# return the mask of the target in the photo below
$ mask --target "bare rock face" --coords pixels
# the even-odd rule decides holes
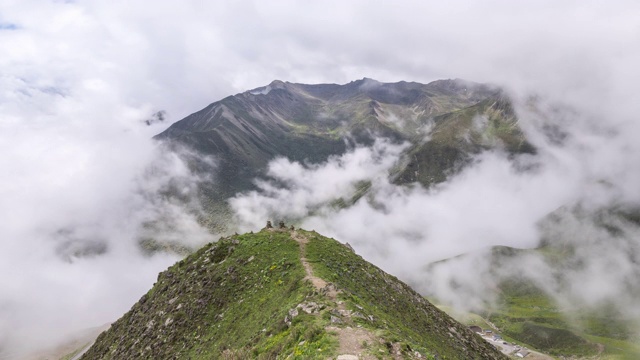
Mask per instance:
[[[350,251],[355,252],[355,251],[351,245],[347,242],[347,243],[344,244]]]

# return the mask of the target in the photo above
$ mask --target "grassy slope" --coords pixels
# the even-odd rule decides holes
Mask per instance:
[[[598,356],[603,359],[640,359],[640,346],[636,344],[630,331],[631,325],[613,308],[602,307],[596,311],[590,310],[571,311],[563,310],[543,291],[527,280],[519,278],[502,281],[499,285],[499,301],[495,310],[481,315],[498,327],[507,340],[513,340],[552,355],[579,356]],[[493,255],[494,266],[499,267],[505,259],[524,255],[530,252],[541,254],[551,264],[562,265],[571,252],[545,247],[537,249],[524,250],[505,247],[494,247]],[[456,314],[453,309],[442,307],[450,314],[466,324],[473,325],[477,324],[478,317],[474,314]]]
[[[547,296],[536,288],[527,286],[523,281],[514,281],[509,283],[504,283],[500,285],[502,302],[498,307],[499,310],[488,315],[489,320],[494,324],[508,337],[516,339],[533,347],[553,355],[567,355],[590,356],[598,353],[597,346],[572,331],[558,310]]]
[[[283,322],[288,310],[300,302],[304,297],[312,292],[310,286],[303,281],[304,271],[300,263],[298,245],[285,234],[263,232],[238,236],[206,246],[190,257],[178,263],[159,275],[159,281],[128,313],[114,324],[111,330],[102,334],[93,348],[82,358],[86,359],[161,358],[184,358],[203,359],[218,358],[228,348],[232,354],[243,354],[247,357],[271,358],[275,354],[292,351],[301,340],[311,340],[308,346],[316,345],[330,347],[331,343],[321,338],[315,338],[312,323],[286,329]]]
[[[444,181],[453,174],[457,172],[468,163],[473,155],[485,150],[500,148],[511,154],[534,153],[535,149],[526,139],[518,124],[514,111],[508,99],[496,96],[489,98],[471,106],[434,117],[434,127],[431,133],[431,140],[413,147],[406,155],[405,165],[397,174],[395,181],[400,184],[418,182],[427,187]]]
[[[403,341],[403,348],[416,349],[423,353],[435,355],[440,359],[478,359],[501,358],[491,347],[477,336],[432,305],[409,287],[394,277],[385,273],[352,252],[345,252],[342,245],[332,240],[321,237],[314,233],[310,235],[312,240],[308,246],[307,258],[314,266],[317,275],[336,284],[338,288],[344,290],[342,296],[351,310],[364,312],[365,316],[371,315],[374,321],[362,319],[362,325],[385,330],[385,336],[394,341]]]
[[[339,340],[333,332],[327,330],[335,311],[326,297],[304,280],[305,272],[300,260],[300,247],[288,231],[264,231],[254,234],[238,235],[210,244],[161,273],[155,286],[127,313],[98,338],[95,344],[82,359],[166,359],[214,359],[218,358],[237,359],[325,359],[335,357]],[[378,358],[391,358],[390,351],[400,349],[403,358],[412,358],[416,350],[433,359],[437,353],[439,359],[499,359],[503,357],[475,335],[424,300],[407,286],[368,263],[337,242],[309,232],[298,231],[310,239],[306,255],[312,263],[316,275],[335,282],[351,309],[362,313],[355,321],[376,333],[385,345],[374,349]],[[310,315],[302,312],[286,323],[285,318],[299,303],[318,303],[318,314]]]
[[[598,311],[563,312],[554,301],[541,290],[523,280],[505,282],[501,284],[501,301],[497,311],[487,315],[489,319],[509,337],[518,340],[542,351],[555,355],[591,356],[601,354],[603,358],[620,359],[638,358],[640,354],[640,349],[629,336],[627,323],[615,314],[607,313],[606,308]],[[601,344],[605,346],[601,349],[597,344]]]

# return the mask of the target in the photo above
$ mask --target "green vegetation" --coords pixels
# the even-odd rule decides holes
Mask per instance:
[[[553,355],[576,356],[591,356],[599,354],[615,359],[637,358],[640,353],[639,348],[633,345],[628,326],[620,316],[610,312],[605,308],[590,311],[570,312],[561,312],[557,305],[541,290],[523,279],[515,279],[503,282],[500,286],[501,292],[501,302],[498,306],[498,310],[487,315],[489,320],[493,323],[506,335],[539,350]]]
[[[209,244],[159,275],[157,283],[120,319],[99,337],[82,359],[286,359],[330,359],[335,357],[344,337],[358,329],[366,335],[360,345],[362,351],[383,359],[401,357],[437,359],[502,359],[500,354],[464,327],[430,304],[406,285],[365,261],[343,245],[312,232],[266,229],[258,233],[234,236]],[[306,271],[301,258],[307,256],[316,280],[334,282],[321,289],[305,279]],[[338,298],[326,292],[337,288]],[[301,238],[309,241],[306,245],[299,243]]]
[[[624,344],[629,335],[628,329],[619,317],[602,309],[598,311],[585,311],[575,312],[561,311],[556,303],[540,289],[525,279],[519,278],[513,278],[502,282],[499,286],[500,290],[500,301],[497,306],[497,310],[484,315],[507,336],[539,350],[553,355],[576,356],[591,356],[599,354],[614,354],[609,347],[601,348],[600,341],[594,342],[598,335],[607,335],[610,340],[619,340]]]
[[[514,112],[509,100],[500,94],[495,94],[473,105],[433,117],[434,126],[431,132],[431,140],[414,146],[406,153],[406,163],[404,167],[398,170],[395,181],[400,184],[418,182],[426,187],[442,182],[465,166],[470,160],[473,155],[489,149],[500,148],[511,154],[528,153],[536,152],[533,146],[527,142],[525,135],[521,130]]]
[[[336,344],[320,334],[321,326],[317,322],[297,320],[289,329],[283,321],[288,311],[314,291],[303,281],[304,271],[300,263],[298,244],[285,233],[265,232],[235,236],[206,246],[159,275],[158,282],[130,311],[98,339],[98,343],[84,358],[181,358],[204,359],[216,358],[224,354],[247,354],[251,358],[270,358],[279,353],[304,353],[321,348],[329,355]],[[297,345],[304,340],[304,346]]]
[[[456,319],[468,325],[477,325],[483,328],[491,328],[495,325],[505,340],[523,345],[554,356],[594,357],[598,359],[640,359],[640,346],[636,345],[639,335],[633,332],[634,326],[633,320],[628,318],[612,303],[589,308],[578,307],[574,309],[559,306],[551,297],[529,279],[513,275],[507,278],[500,276],[522,256],[540,255],[562,279],[563,270],[575,263],[575,249],[570,246],[546,245],[537,249],[518,249],[502,246],[496,246],[491,249],[490,261],[494,279],[500,279],[495,291],[498,301],[492,309],[479,314],[465,313],[457,313],[452,308],[440,307]],[[445,264],[445,260],[430,265],[430,269]]]
[[[156,137],[172,148],[193,150],[198,156],[187,156],[191,170],[208,178],[214,173],[216,177],[199,184],[199,197],[207,215],[200,219],[202,224],[218,233],[225,233],[232,217],[225,200],[239,193],[254,190],[256,177],[264,177],[268,163],[278,155],[293,161],[317,163],[326,161],[329,156],[344,154],[348,149],[347,143],[370,144],[378,137],[385,137],[395,141],[409,143],[402,162],[394,171],[394,182],[401,184],[419,182],[426,186],[443,181],[466,163],[471,155],[488,149],[505,147],[510,153],[528,152],[533,151],[520,130],[509,101],[498,89],[459,80],[445,80],[424,84],[403,82],[386,84],[364,79],[344,85],[325,84],[309,85],[274,82],[268,95],[237,94],[218,101],[176,123]],[[474,120],[479,116],[487,117],[489,125],[483,128],[474,129]],[[217,160],[213,166],[199,155],[209,155]],[[353,199],[359,199],[367,189],[359,188]],[[180,193],[166,194],[181,202]],[[425,142],[426,135],[431,136],[432,141]],[[434,126],[430,134],[424,129]]]
[[[576,356],[585,357],[598,355],[613,359],[637,358],[640,353],[629,337],[628,326],[619,317],[607,312],[604,308],[599,311],[562,312],[549,296],[540,289],[524,279],[519,278],[503,281],[500,285],[500,301],[495,311],[483,315],[499,329],[506,338],[512,339],[543,352],[558,356]],[[606,336],[597,336],[598,333]]]
[[[483,359],[495,357],[490,345],[478,340],[477,336],[432,305],[408,286],[397,279],[364,260],[353,252],[344,250],[344,246],[333,240],[322,237],[314,233],[308,233],[311,241],[307,247],[307,257],[313,265],[317,275],[336,284],[344,292],[339,295],[351,310],[360,312],[363,316],[357,320],[363,326],[378,329],[384,329],[385,336],[393,341],[401,341],[404,349],[412,349],[444,359]],[[429,332],[429,336],[425,336],[425,332]]]

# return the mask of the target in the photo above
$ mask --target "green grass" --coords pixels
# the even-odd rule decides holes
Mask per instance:
[[[636,360],[640,358],[640,344],[627,341],[609,338],[589,335],[585,335],[585,338],[593,342],[604,345],[604,351],[602,359],[605,360]]]
[[[637,320],[624,314],[614,303],[602,304],[596,307],[581,307],[577,305],[573,308],[561,307],[548,295],[530,280],[515,276],[505,280],[503,277],[496,289],[498,302],[490,309],[480,312],[481,316],[497,326],[504,338],[547,354],[569,356],[598,356],[608,359],[631,359],[640,358],[640,353],[634,343],[640,343],[639,335],[633,331],[637,328]],[[575,248],[568,246],[547,246],[536,249],[518,249],[502,246],[493,247],[490,258],[492,268],[498,270],[516,262],[519,256],[541,255],[549,266],[556,269],[558,276],[562,277],[562,269],[572,266]],[[442,307],[459,320],[471,325],[469,318],[477,322],[477,318],[466,314],[458,315],[450,308]]]
[[[274,359],[292,355],[294,359],[325,358],[335,351],[338,342],[323,330],[324,324],[321,317],[306,315],[297,316],[289,328],[284,322],[289,310],[305,300],[314,299],[314,291],[304,279],[304,270],[299,260],[299,245],[285,232],[264,232],[234,236],[206,246],[159,275],[158,282],[133,308],[99,339],[99,344],[110,344],[92,348],[85,358],[130,358],[143,357],[189,359],[238,358]]]
[[[464,327],[430,304],[406,285],[365,261],[340,243],[311,232],[297,231],[310,239],[305,251],[316,276],[335,283],[341,291],[340,297],[354,314],[338,325],[331,323],[332,312],[337,306],[333,300],[317,290],[304,278],[306,273],[300,260],[301,248],[288,231],[262,231],[258,233],[232,236],[208,245],[161,273],[155,286],[108,330],[99,336],[94,346],[84,355],[83,359],[249,359],[328,359],[336,355],[339,343],[337,334],[327,330],[329,326],[363,326],[384,341],[370,344],[368,351],[386,359],[392,357],[391,351],[400,350],[406,359],[418,351],[431,359],[501,359],[500,355]],[[288,313],[304,302],[316,302],[318,311],[309,315],[300,310],[292,318]]]
[[[550,298],[545,295],[542,291],[531,284],[521,280],[515,279],[503,282],[500,286],[502,302],[498,306],[498,310],[487,315],[489,320],[498,327],[504,335],[517,340],[543,352],[555,355],[567,355],[586,356],[598,354],[597,346],[572,331],[571,328]]]
[[[566,312],[561,311],[555,303],[541,290],[529,282],[522,279],[511,279],[500,284],[501,292],[500,296],[501,300],[495,311],[483,315],[499,328],[505,337],[511,339],[542,352],[557,356],[594,356],[602,352],[601,356],[613,359],[626,359],[637,358],[640,353],[629,332],[629,325],[613,310],[608,311],[605,307],[598,310]],[[604,350],[600,349],[604,344]]]
[[[363,318],[356,319],[361,326],[383,330],[383,337],[391,343],[402,342],[401,348],[416,350],[433,358],[448,359],[457,359],[462,356],[468,359],[481,359],[486,348],[479,348],[467,353],[461,353],[462,346],[456,340],[450,329],[457,329],[461,338],[470,338],[476,339],[476,335],[470,333],[462,326],[433,306],[404,283],[367,262],[351,251],[345,251],[344,245],[311,232],[306,234],[312,239],[307,246],[307,258],[312,263],[316,275],[334,283],[345,292],[341,296],[349,309],[363,313]],[[489,346],[480,341],[481,346]]]

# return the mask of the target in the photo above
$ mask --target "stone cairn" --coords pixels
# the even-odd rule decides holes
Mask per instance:
[[[278,225],[279,227],[279,229],[287,229],[287,227],[284,221],[280,221]],[[266,229],[273,229],[273,226],[271,221],[267,221],[266,224]],[[295,228],[292,224],[289,228],[289,230],[294,231],[295,229]]]

